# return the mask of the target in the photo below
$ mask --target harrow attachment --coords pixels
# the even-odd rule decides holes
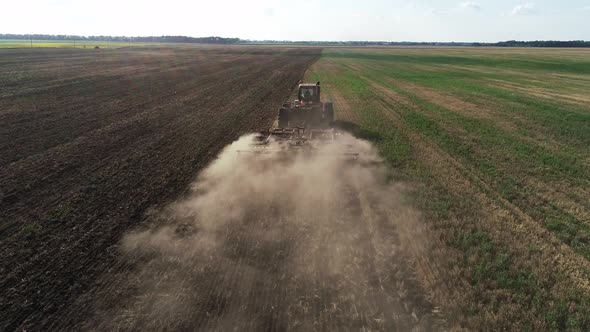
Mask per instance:
[[[255,135],[249,149],[236,151],[241,154],[281,154],[292,155],[301,154],[305,155],[341,157],[351,159],[358,159],[359,153],[352,151],[352,145],[341,143],[338,139],[345,134],[332,128],[328,129],[308,129],[301,127],[295,127],[293,128],[276,128],[260,132]]]

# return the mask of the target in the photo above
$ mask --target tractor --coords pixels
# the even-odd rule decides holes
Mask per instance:
[[[321,101],[320,96],[320,82],[314,83],[303,83],[299,80],[297,92],[297,99],[293,101],[286,101],[279,110],[278,123],[278,128],[322,128],[331,127],[334,119],[333,105],[331,101]]]
[[[320,82],[314,83],[303,83],[299,81],[297,85],[297,100],[285,102],[279,110],[278,123],[278,128],[273,128],[257,133],[253,138],[250,149],[236,151],[241,154],[282,154],[288,156],[300,154],[293,154],[294,150],[309,155],[321,150],[322,146],[336,142],[345,133],[333,127],[334,115],[333,104],[329,101],[320,101]],[[337,145],[331,155],[343,157],[349,159],[356,159],[360,155],[351,150],[349,145]]]

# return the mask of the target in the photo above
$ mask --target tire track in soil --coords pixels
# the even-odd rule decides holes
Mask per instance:
[[[425,162],[437,178],[448,179],[443,183],[450,191],[462,195],[468,194],[479,202],[484,216],[477,225],[490,234],[494,240],[503,243],[507,243],[506,247],[515,248],[510,252],[527,267],[539,275],[562,275],[564,279],[555,281],[554,288],[556,292],[566,289],[572,285],[582,292],[588,293],[590,289],[586,271],[590,271],[589,262],[573,251],[570,247],[563,245],[559,239],[518,207],[505,200],[482,180],[475,173],[447,154],[431,142],[417,134],[410,132],[401,120],[401,109],[393,106],[398,104],[405,105],[404,101],[399,99],[390,93],[384,94],[385,100],[381,109],[383,116],[390,119],[392,123],[398,125],[408,136],[411,140],[419,158]],[[460,291],[470,297],[474,297],[468,284],[463,284]],[[532,247],[540,248],[536,256],[524,254]],[[472,227],[459,220],[454,220],[458,227]],[[456,293],[460,289],[457,285],[453,285]],[[449,298],[461,298],[460,294]],[[452,307],[451,303],[444,307]],[[517,225],[512,228],[507,225]]]
[[[522,174],[523,181],[530,187],[533,188],[530,200],[530,204],[538,204],[537,201],[551,201],[559,208],[573,216],[578,220],[586,223],[590,221],[588,207],[589,202],[588,200],[589,194],[584,192],[583,185],[568,184],[565,189],[559,189],[560,185],[553,182],[541,181],[533,177]],[[372,88],[388,99],[412,109],[412,110],[423,113],[419,108],[406,98],[377,83],[365,78],[370,83]],[[431,93],[437,98],[433,98],[442,106],[446,106],[445,99],[453,100],[450,96],[444,97],[437,93],[416,85],[402,82],[398,80],[388,79],[387,81],[393,84],[414,92],[421,89],[429,92],[424,92],[425,95]],[[444,119],[435,116],[439,124],[443,125],[444,128],[457,136],[466,137],[468,134],[464,132],[458,132],[457,128],[444,125]],[[552,150],[558,149],[558,146],[551,148],[548,143],[539,145]],[[524,140],[535,144],[536,141],[529,138],[519,137]],[[465,111],[469,111],[469,102],[461,108]],[[562,178],[560,182],[567,183],[567,180]],[[449,107],[450,110],[455,111],[455,108]],[[461,104],[460,100],[454,102]],[[497,124],[502,121],[496,121]],[[431,116],[431,114],[425,114]]]
[[[195,330],[357,330],[420,330],[443,329],[444,321],[432,312],[436,309],[427,299],[414,273],[409,241],[428,241],[409,229],[419,221],[419,214],[402,203],[403,188],[385,181],[377,156],[370,144],[345,136],[341,147],[351,145],[361,154],[360,160],[352,163],[339,158],[317,157],[335,152],[335,147],[321,148],[317,156],[290,158],[286,162],[280,157],[238,157],[235,150],[245,145],[249,138],[243,138],[227,149],[199,177],[189,197],[154,214],[154,219],[148,228],[128,235],[121,244],[121,256],[117,265],[100,279],[100,285],[87,298],[93,299],[92,318],[73,326],[77,329],[120,330]],[[53,328],[73,327],[69,316]]]
[[[442,160],[451,160],[453,167],[447,165],[446,169],[456,169],[465,174],[467,179],[472,182],[472,186],[478,187],[479,196],[484,195],[487,200],[492,202],[484,205],[493,205],[497,215],[503,215],[497,219],[512,218],[510,224],[519,224],[519,232],[526,226],[522,223],[526,221],[528,231],[524,233],[530,237],[534,234],[541,238],[549,238],[544,240],[554,244],[560,242],[555,235],[548,231],[536,220],[519,207],[509,202],[496,192],[472,170],[462,164],[458,161],[442,152],[430,152],[423,153],[438,161],[431,164],[440,164]],[[576,253],[571,248],[560,245],[548,246],[544,244],[539,246],[553,250],[564,250],[566,253],[551,253],[544,260],[549,261],[558,261],[560,265],[574,281],[574,283],[586,291],[590,290],[590,284],[585,276],[590,269],[588,261]],[[399,104],[419,111],[416,106],[397,94],[382,87],[375,82],[370,82],[375,89],[384,96],[387,105],[383,105],[382,110],[392,110],[391,105]],[[557,200],[556,205],[577,217],[583,222],[585,217],[583,206],[575,204],[570,198],[563,197],[561,200]],[[533,194],[543,201],[545,195],[556,195],[560,193],[549,190],[547,186],[526,182],[539,191]],[[408,133],[417,149],[422,148],[421,143],[425,140],[417,135]],[[398,115],[391,111],[384,114],[392,119],[392,123],[403,123]],[[519,239],[518,243],[527,242]],[[537,239],[536,243],[544,243]],[[548,257],[555,257],[554,260]],[[539,266],[544,266],[540,262]],[[570,195],[577,198],[574,194]],[[577,265],[577,268],[571,267]],[[518,222],[512,220],[519,220]]]

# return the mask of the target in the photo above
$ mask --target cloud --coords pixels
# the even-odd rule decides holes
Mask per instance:
[[[530,2],[526,3],[515,6],[511,12],[512,15],[531,15],[535,13],[536,11],[536,7],[534,3]]]
[[[439,16],[440,15],[450,15],[464,13],[472,11],[478,11],[481,9],[481,5],[474,1],[464,1],[458,5],[450,8],[440,9],[432,8],[425,12],[429,15]]]
[[[460,7],[466,9],[477,10],[481,9],[481,7],[479,3],[472,1],[466,1],[462,3],[461,3]]]

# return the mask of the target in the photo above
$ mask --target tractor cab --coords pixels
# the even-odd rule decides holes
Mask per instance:
[[[278,124],[279,128],[316,128],[329,127],[333,123],[334,117],[333,105],[331,101],[321,101],[320,96],[320,82],[314,83],[305,83],[298,81],[297,100],[285,102],[279,110]]]
[[[320,82],[314,83],[316,84],[310,83],[300,83],[298,89],[298,100],[305,102],[320,102]]]

